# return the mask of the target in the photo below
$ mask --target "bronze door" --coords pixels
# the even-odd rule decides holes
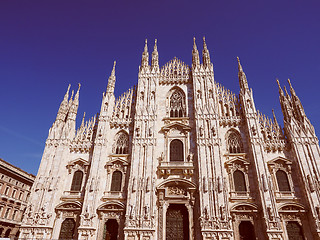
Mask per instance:
[[[171,204],[168,209],[167,211],[166,218],[166,240],[189,240],[189,231],[188,214],[187,210],[185,206],[181,204]]]

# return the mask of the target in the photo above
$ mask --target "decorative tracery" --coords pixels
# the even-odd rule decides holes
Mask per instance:
[[[242,141],[241,137],[239,133],[233,130],[231,130],[227,136],[227,145],[229,153],[239,153],[243,152],[243,148]]]
[[[185,97],[184,93],[180,90],[176,89],[172,94],[170,98],[170,117],[185,117],[186,115]]]
[[[119,132],[116,136],[114,145],[113,150],[114,153],[117,154],[128,154],[129,140],[128,134],[124,132]]]

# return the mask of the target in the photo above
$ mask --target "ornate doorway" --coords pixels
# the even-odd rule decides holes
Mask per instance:
[[[239,230],[240,240],[256,240],[255,233],[254,227],[250,221],[241,221],[241,223],[239,225]]]
[[[74,219],[70,218],[66,218],[62,223],[60,232],[59,239],[73,239],[74,237],[75,223]]]
[[[287,221],[286,231],[287,229],[288,239],[291,240],[304,240],[303,233],[302,229],[298,222],[294,221],[289,221],[288,223]]]
[[[118,238],[118,227],[119,227],[118,223],[116,219],[108,219],[104,226],[104,231],[103,240],[117,240]]]
[[[189,228],[188,211],[187,209],[184,205],[180,204],[170,204],[167,210],[166,217],[166,240],[189,240]]]

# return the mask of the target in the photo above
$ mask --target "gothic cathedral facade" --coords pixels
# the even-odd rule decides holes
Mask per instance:
[[[279,85],[280,102],[284,119],[284,129],[279,126],[274,115],[272,120],[256,110],[252,89],[249,88],[246,76],[238,58],[238,73],[240,92],[236,95],[215,81],[213,68],[208,49],[204,39],[201,63],[196,44],[194,39],[191,67],[176,57],[160,68],[156,41],[151,55],[151,65],[146,41],[138,76],[138,84],[115,100],[114,91],[116,79],[114,64],[102,101],[100,113],[85,122],[76,130],[76,119],[79,100],[79,90],[69,98],[69,87],[59,108],[57,116],[49,132],[40,166],[23,220],[20,237],[45,239],[128,240],[235,240],[268,239],[273,240],[320,239],[320,154],[319,143],[313,127],[306,115],[299,99],[289,81],[290,93]]]

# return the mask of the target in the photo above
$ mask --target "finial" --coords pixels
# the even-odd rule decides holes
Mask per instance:
[[[114,61],[113,68],[111,74],[113,76],[115,76],[115,71],[116,61]]]
[[[195,39],[196,40],[194,36],[193,39],[193,50],[196,51],[197,51],[197,47],[196,43]]]
[[[239,57],[237,55],[238,69],[240,72],[243,72],[242,65],[241,65]]]
[[[148,50],[147,43],[147,39],[145,39],[145,43],[144,52],[147,52]]]
[[[290,79],[288,77],[288,80],[287,80],[291,90],[293,90],[293,87],[292,87]]]
[[[157,49],[157,39],[155,39],[154,50],[156,53]]]
[[[78,88],[77,92],[79,92],[81,85],[82,84],[78,83]]]
[[[203,38],[203,45],[204,49],[207,49],[206,41],[205,40],[205,35]]]
[[[85,126],[84,125],[84,121],[86,113],[85,111],[82,119],[81,127]]]

